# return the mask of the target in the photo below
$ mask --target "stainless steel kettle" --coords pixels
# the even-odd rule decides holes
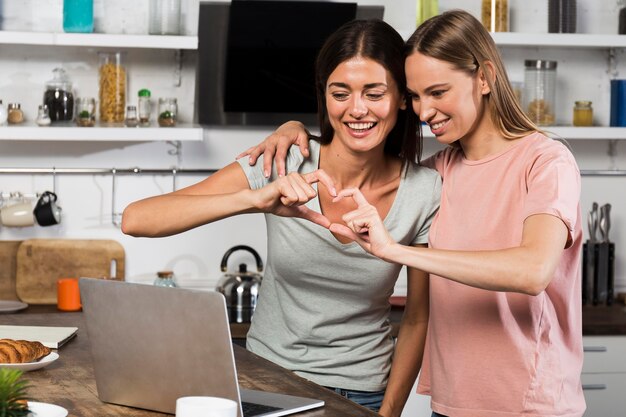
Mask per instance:
[[[256,306],[262,278],[263,263],[259,255],[253,248],[243,245],[231,247],[224,255],[221,262],[221,271],[226,272],[228,259],[233,252],[240,250],[245,250],[251,253],[255,257],[258,273],[248,271],[245,263],[240,264],[237,272],[233,273],[225,273],[218,282],[217,290],[225,296],[230,322],[241,323],[246,323],[250,322]]]

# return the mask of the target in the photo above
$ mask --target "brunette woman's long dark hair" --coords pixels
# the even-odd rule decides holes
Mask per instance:
[[[326,84],[331,73],[342,63],[355,57],[361,57],[373,60],[383,66],[391,74],[407,104],[407,110],[399,110],[396,124],[386,139],[384,150],[386,154],[398,157],[408,161],[419,162],[422,149],[422,136],[417,117],[412,110],[406,92],[406,80],[404,68],[404,42],[401,36],[388,24],[380,20],[354,20],[345,24],[329,36],[319,52],[315,65],[317,101],[318,105],[318,116],[321,133],[320,142],[326,144],[332,141],[334,131],[330,123],[326,107]]]

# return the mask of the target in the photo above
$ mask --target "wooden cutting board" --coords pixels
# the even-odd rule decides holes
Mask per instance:
[[[0,300],[18,300],[16,289],[16,259],[18,248],[22,241],[0,241]]]
[[[59,278],[76,277],[86,277],[123,280],[125,268],[125,252],[121,244],[112,240],[83,240],[61,239],[34,239],[23,241],[17,250],[16,287],[17,295],[21,301],[31,304],[57,304],[57,290],[56,283]]]

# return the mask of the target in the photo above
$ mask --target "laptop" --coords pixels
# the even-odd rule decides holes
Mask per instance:
[[[221,293],[189,290],[82,277],[79,282],[82,304],[91,346],[98,397],[105,402],[174,414],[176,399],[185,396],[214,396],[232,399],[240,404],[238,417],[265,416],[281,416],[323,406],[324,402],[320,400],[239,388],[225,300]]]

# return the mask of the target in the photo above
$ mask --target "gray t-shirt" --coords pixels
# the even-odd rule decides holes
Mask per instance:
[[[367,253],[357,243],[341,244],[327,229],[303,219],[282,217],[267,214],[266,219],[268,243],[268,258],[258,302],[247,338],[248,349],[318,384],[352,390],[377,391],[386,387],[394,347],[389,320],[390,306],[388,300],[392,294],[401,266],[383,261]],[[427,244],[429,227],[440,202],[441,180],[436,171],[413,164],[405,167],[395,199],[384,223],[394,240],[406,245]],[[287,161],[288,172],[309,173],[319,168],[320,143],[310,141],[310,158],[304,160],[296,145],[291,148]],[[252,189],[259,189],[277,177],[275,171],[268,180],[262,174],[262,159],[252,167],[242,158],[240,162]],[[315,198],[307,203],[308,208],[320,212],[319,200]]]

